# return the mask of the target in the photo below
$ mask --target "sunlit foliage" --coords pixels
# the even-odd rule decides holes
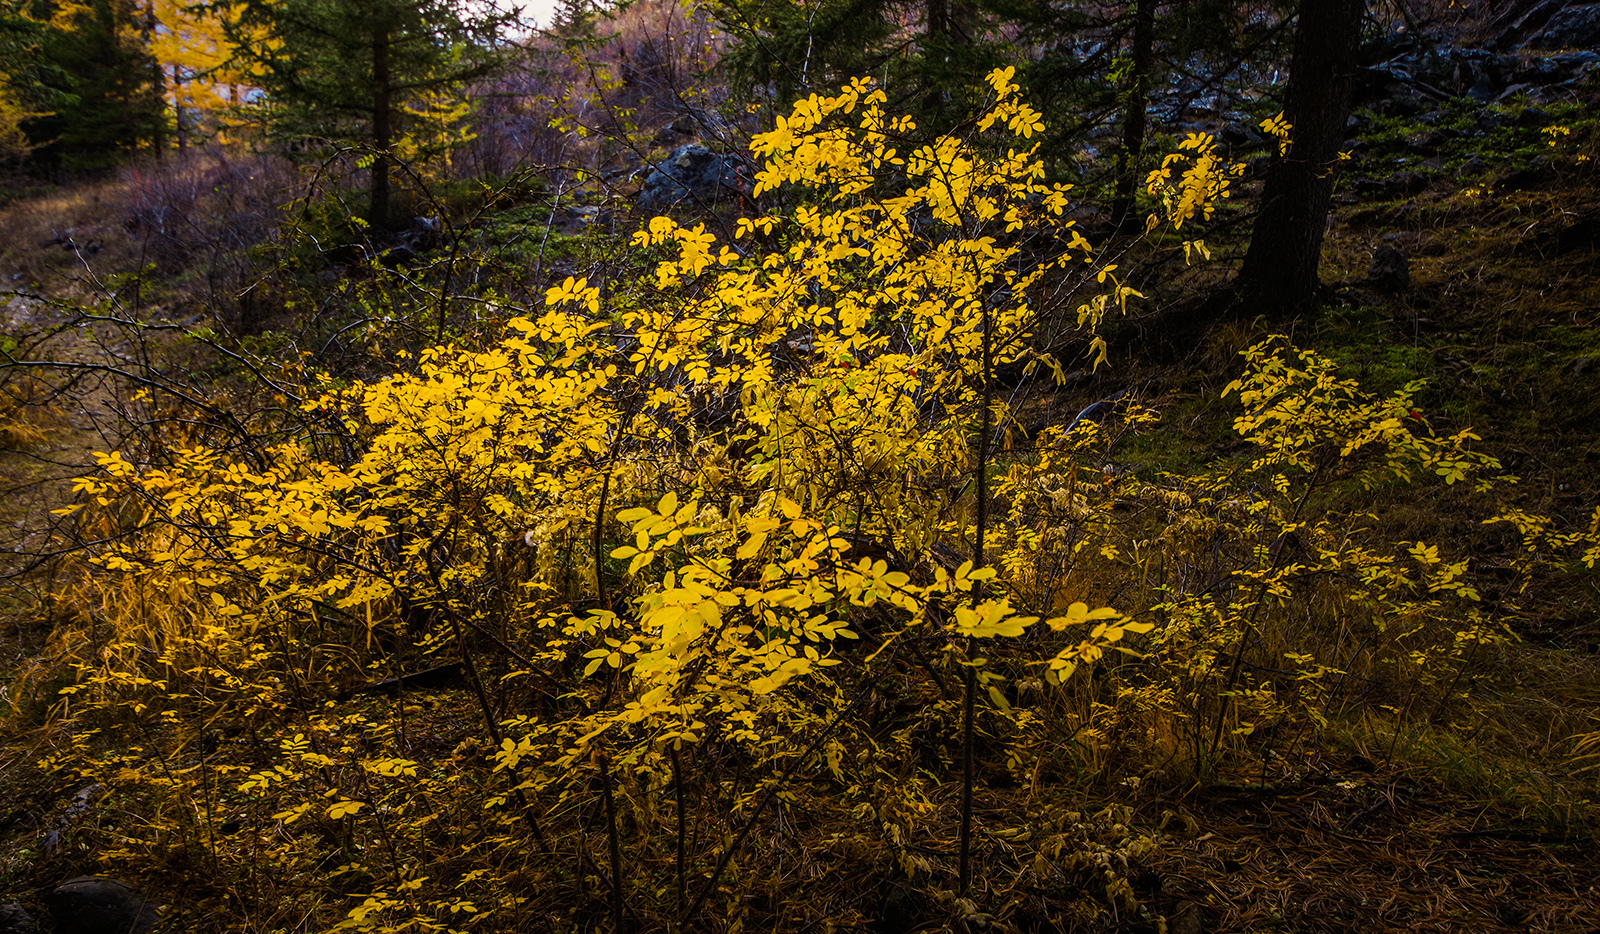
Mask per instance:
[[[1070,221],[1071,189],[1046,182],[1031,139],[1041,127],[1004,70],[993,73],[970,139],[948,136],[901,153],[895,143],[908,126],[866,80],[801,102],[753,147],[765,160],[754,193],[782,192],[799,207],[731,222],[728,237],[658,216],[633,241],[651,265],[637,284],[565,279],[538,309],[504,309],[504,334],[489,346],[433,346],[380,380],[326,384],[300,407],[314,431],[243,457],[193,445],[153,469],[110,451],[79,485],[81,523],[97,540],[83,597],[109,625],[63,628],[55,650],[76,665],[55,712],[64,742],[41,763],[174,803],[178,830],[255,901],[329,930],[513,930],[605,880],[614,913],[681,920],[710,903],[732,928],[761,880],[736,866],[767,808],[802,808],[963,915],[977,910],[949,880],[953,853],[926,835],[972,742],[956,725],[980,720],[992,767],[1027,788],[1116,773],[1125,750],[1139,748],[1149,776],[1207,775],[1259,735],[1314,736],[1362,685],[1412,686],[1380,701],[1397,715],[1467,703],[1483,663],[1511,641],[1503,622],[1482,609],[1465,561],[1423,541],[1377,542],[1326,493],[1420,482],[1507,484],[1467,431],[1438,436],[1413,406],[1414,386],[1374,399],[1316,354],[1261,344],[1231,387],[1248,463],[1194,476],[1136,476],[1104,458],[1113,429],[1079,421],[1025,432],[1002,391],[1002,372],[1051,379],[1070,333],[1084,366],[1107,366],[1100,325],[1138,298]],[[1136,907],[1127,864],[1157,844],[1114,813],[1069,812],[1047,805],[993,836],[1032,851],[1038,881],[1119,911]],[[432,750],[422,706],[375,702],[373,682],[431,665],[455,670],[480,721],[467,742]],[[1150,227],[1200,228],[1236,171],[1196,136],[1149,181],[1164,211]],[[597,810],[613,857],[604,873],[588,847]],[[1141,431],[1157,418],[1128,399],[1117,431]],[[948,683],[975,685],[983,711],[964,705]],[[143,845],[132,839],[104,861],[135,863]],[[350,896],[329,906],[318,886]]]

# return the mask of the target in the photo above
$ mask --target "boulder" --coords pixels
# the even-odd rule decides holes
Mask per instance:
[[[1542,49],[1593,49],[1600,44],[1600,4],[1586,4],[1568,7],[1553,14],[1539,31],[1530,37],[1525,44],[1525,48]]]
[[[1531,97],[1539,97],[1540,89],[1532,84],[1524,83],[1515,83],[1509,85],[1497,95],[1491,103],[1498,104],[1513,100],[1520,95]]]
[[[1376,249],[1369,269],[1367,284],[1374,288],[1388,292],[1400,292],[1409,287],[1411,281],[1408,256],[1397,246],[1385,243]]]
[[[1205,934],[1205,917],[1203,905],[1190,901],[1178,904],[1168,920],[1166,929],[1169,934]]]
[[[1531,5],[1523,4],[1509,4],[1507,8],[1492,24],[1504,26],[1489,42],[1489,47],[1500,50],[1509,50],[1518,46],[1532,33],[1545,26],[1553,16],[1563,8],[1566,0],[1542,0]]]
[[[38,926],[34,919],[21,905],[14,903],[0,905],[0,934],[37,934]]]
[[[91,876],[78,876],[56,887],[48,897],[49,909],[57,934],[135,934],[154,926],[159,918],[156,904],[140,895],[130,885],[115,879]]]
[[[1525,108],[1516,116],[1516,126],[1525,128],[1541,129],[1553,123],[1550,113],[1538,107],[1530,106]]]
[[[641,210],[658,212],[683,202],[707,204],[742,196],[749,196],[754,172],[746,161],[734,155],[718,155],[699,144],[688,144],[673,150],[666,159],[654,165],[635,201]]]
[[[1222,141],[1230,146],[1241,147],[1259,144],[1263,141],[1262,136],[1246,124],[1238,122],[1229,122],[1222,127],[1218,134]]]
[[[1506,86],[1500,76],[1493,70],[1489,68],[1483,68],[1477,71],[1475,79],[1466,93],[1467,97],[1480,103],[1487,103],[1495,99]]]
[[[1428,131],[1412,134],[1405,139],[1405,148],[1407,152],[1420,155],[1432,155],[1456,135],[1448,130],[1436,128]]]

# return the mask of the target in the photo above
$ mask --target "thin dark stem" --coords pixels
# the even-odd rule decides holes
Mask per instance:
[[[974,729],[976,685],[976,670],[969,660],[965,673],[963,709],[962,748],[963,782],[962,788],[960,822],[959,893],[964,896],[969,892],[971,880],[971,836],[974,786],[975,782]]]
[[[611,468],[614,463],[614,456],[608,461],[600,490],[592,532],[592,548],[595,564],[596,602],[600,609],[609,610],[610,606],[606,591],[602,560],[603,527],[608,501],[611,478]],[[618,435],[619,439],[622,433],[619,429]]]
[[[1208,757],[1214,763],[1220,744],[1220,738],[1230,706],[1231,695],[1237,683],[1242,664],[1242,657],[1253,637],[1263,601],[1271,584],[1270,575],[1278,569],[1289,549],[1284,546],[1284,536],[1279,537],[1279,547],[1273,551],[1267,573],[1256,591],[1239,645],[1230,665],[1227,681],[1220,697],[1219,709],[1213,730]],[[1332,458],[1324,457],[1315,467],[1307,482],[1307,487],[1288,523],[1292,525],[1298,521],[1317,485],[1318,479]],[[1208,773],[1212,767],[1209,763],[1203,766]]]
[[[972,663],[972,640],[968,640],[963,708],[962,745],[963,774],[959,839],[959,893],[964,896],[969,892],[972,877],[971,856],[972,813],[975,778],[974,745],[975,698],[977,683],[976,670]],[[987,465],[990,453],[993,385],[991,378],[991,314],[987,303],[983,309],[982,324],[981,379],[982,390],[977,459],[976,521],[973,562],[974,570],[983,567],[989,506],[989,492],[987,478]],[[973,586],[972,598],[975,603],[982,598],[982,583]]]
[[[602,754],[598,759],[603,799],[606,811],[611,877],[611,908],[615,934],[623,934],[627,930],[622,889],[622,861],[618,825],[608,759]]]
[[[635,396],[624,411],[611,445],[607,452],[601,486],[593,524],[591,545],[593,553],[595,572],[596,602],[600,609],[610,611],[611,607],[606,588],[602,552],[604,522],[607,509],[613,470],[620,454],[622,444],[641,405],[642,397]]]
[[[680,751],[675,744],[671,751],[674,770],[674,780],[676,803],[676,864],[677,910],[680,918],[684,912],[686,893],[685,868],[685,845],[686,823],[684,787],[685,777],[682,764]]]
[[[496,717],[468,648],[464,632],[459,619],[453,610],[447,608],[445,614],[451,624],[468,678],[484,717],[486,727],[495,748],[501,747],[502,737]],[[542,853],[549,853],[549,848],[540,824],[534,812],[532,804],[520,788],[513,788],[513,794],[528,820],[529,827]]]
[[[802,753],[793,759],[779,779],[768,787],[733,841],[723,852],[716,866],[683,916],[679,928],[680,934],[687,931],[710,893],[714,891],[726,867],[748,838],[765,808],[782,788],[786,787],[797,770],[817,753],[823,743],[844,720],[876,687],[886,673],[893,668],[898,656],[898,651],[861,687],[848,705],[836,713]]]

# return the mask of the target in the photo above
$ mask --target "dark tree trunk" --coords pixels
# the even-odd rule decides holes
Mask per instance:
[[[165,149],[164,121],[165,117],[164,111],[152,124],[152,136],[151,141],[157,161],[164,161]],[[152,59],[150,65],[154,88],[163,111],[165,103],[165,69]],[[143,32],[144,48],[148,49],[154,34],[157,20],[153,10],[153,0],[147,0],[145,7],[145,18]],[[178,104],[178,117],[181,125],[181,104]],[[178,90],[174,82],[174,98],[176,102]]]
[[[390,209],[390,149],[393,141],[392,108],[393,83],[390,72],[390,34],[388,28],[380,26],[374,29],[372,50],[373,60],[373,108],[372,117],[374,158],[371,166],[369,214],[367,219],[372,231],[381,232],[388,229]]]
[[[1334,173],[1349,114],[1365,0],[1303,0],[1296,27],[1285,113],[1292,142],[1287,154],[1273,161],[1265,181],[1260,212],[1234,293],[1243,313],[1281,318],[1296,315],[1312,308],[1318,283],[1317,272],[1334,182]]]
[[[172,82],[174,97],[174,120],[177,150],[181,154],[186,151],[188,141],[185,122],[185,113],[181,101],[181,85],[182,79],[181,66],[174,64]]]
[[[1139,157],[1143,147],[1146,128],[1148,97],[1153,49],[1155,0],[1137,0],[1134,15],[1132,78],[1123,124],[1122,145],[1118,156],[1116,189],[1112,209],[1112,224],[1120,229],[1132,209],[1138,181]]]

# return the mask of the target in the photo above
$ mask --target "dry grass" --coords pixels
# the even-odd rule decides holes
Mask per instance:
[[[85,260],[104,252],[108,246],[116,247],[108,257],[124,253],[125,234],[121,226],[131,203],[130,187],[120,179],[85,187],[75,187],[48,195],[14,201],[0,209],[0,275],[13,287],[34,288],[82,273]]]
[[[62,412],[56,402],[56,394],[47,383],[29,375],[18,375],[0,381],[0,450],[12,450],[37,446],[47,441],[52,433],[62,428],[66,423]]]
[[[1392,769],[1374,771],[1364,757],[1323,762],[1298,783],[1274,788],[1217,787],[1200,791],[1184,803],[1206,833],[1172,838],[1150,861],[1168,897],[1202,906],[1208,933],[1284,930],[1308,932],[1400,931],[1585,932],[1600,926],[1600,905],[1589,886],[1600,865],[1591,841],[1529,828],[1483,808],[1480,795],[1444,789],[1425,774]]]

